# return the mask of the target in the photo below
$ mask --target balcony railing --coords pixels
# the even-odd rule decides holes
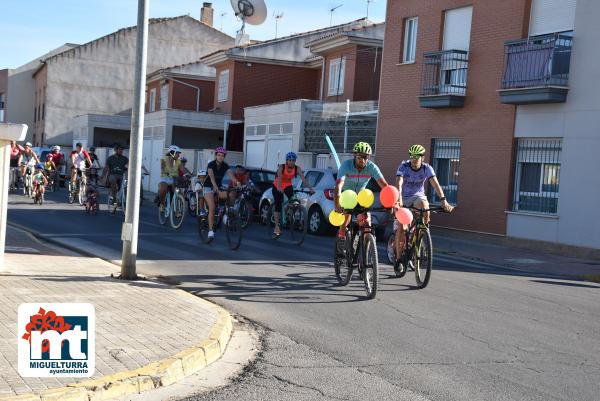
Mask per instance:
[[[501,85],[501,99],[503,103],[518,104],[560,102],[565,102],[568,89],[568,83],[572,43],[573,37],[569,34],[552,34],[507,42],[505,46],[505,64],[504,73]]]
[[[446,51],[428,52],[424,53],[423,70],[420,100],[422,107],[436,108],[447,107],[462,107],[464,103],[464,95],[466,94],[468,65],[468,51],[460,50],[444,50]]]

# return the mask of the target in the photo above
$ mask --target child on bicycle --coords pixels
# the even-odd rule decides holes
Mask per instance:
[[[55,172],[57,169],[55,162],[54,164],[53,155],[49,152],[44,163],[44,172],[47,178],[50,179],[53,173],[54,170]]]
[[[94,185],[90,183],[87,188],[86,195],[86,208],[91,210],[92,209],[96,206],[97,202],[98,195],[98,191]]]
[[[33,188],[33,192],[37,197],[38,193],[40,194],[44,194],[48,181],[44,173],[44,164],[38,163],[34,174],[32,177]]]
[[[196,179],[194,186],[194,190],[198,195],[199,202],[198,207],[198,211],[199,209],[201,215],[206,214],[205,206],[204,191],[204,185],[207,178],[207,174],[206,170],[202,169],[198,171]]]
[[[398,168],[397,173],[397,186],[401,194],[398,201],[398,207],[413,207],[421,209],[429,209],[429,203],[425,193],[424,184],[428,181],[433,187],[440,200],[440,205],[446,212],[450,212],[454,209],[446,200],[443,190],[438,181],[433,167],[423,161],[426,150],[423,146],[417,144],[409,147],[409,160],[402,162]],[[407,227],[394,220],[396,259],[399,262],[404,246],[405,234]],[[430,223],[430,213],[426,211],[423,215],[425,225]]]

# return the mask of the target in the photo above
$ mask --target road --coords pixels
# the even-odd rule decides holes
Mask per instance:
[[[195,225],[189,218],[179,232],[158,224],[155,209],[148,201],[142,209],[140,231],[139,272],[159,276],[253,321],[266,328],[264,353],[244,377],[229,387],[196,399],[365,399],[370,395],[375,399],[464,400],[599,400],[600,389],[600,285],[500,267],[437,254],[431,281],[425,290],[415,290],[413,276],[395,279],[390,265],[383,264],[377,300],[367,301],[360,281],[354,279],[347,288],[337,286],[331,263],[332,238],[308,237],[304,245],[298,248],[282,239],[276,242],[267,241],[265,229],[255,226],[246,231],[240,251],[228,251],[223,231],[211,245],[200,244]],[[21,196],[11,196],[8,217],[10,223],[34,229],[43,235],[108,259],[120,259],[120,218],[103,213],[88,217],[79,206],[64,204],[65,191],[48,195],[45,206],[35,206]]]

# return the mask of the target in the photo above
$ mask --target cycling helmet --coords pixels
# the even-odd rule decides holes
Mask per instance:
[[[94,152],[95,151],[95,147],[91,147],[90,146],[89,151]]]
[[[425,154],[426,150],[422,145],[416,144],[414,145],[412,145],[409,149],[409,155],[414,156],[422,156]]]
[[[219,153],[221,153],[225,155],[227,154],[227,152],[225,148],[223,147],[217,147],[215,150],[215,155]]]
[[[55,145],[53,146],[52,146],[51,150],[54,151],[58,151],[59,153],[60,149],[60,146],[56,145]]]
[[[206,170],[202,169],[198,171],[197,176],[206,176],[207,174]]]
[[[36,169],[44,169],[44,165],[41,163],[39,163],[35,165]]]
[[[189,160],[184,156],[182,156],[181,158],[180,156],[180,161],[183,163],[185,163]]]
[[[286,161],[291,160],[297,160],[297,154],[293,152],[290,152],[286,154]]]
[[[363,153],[369,155],[373,154],[372,153],[372,149],[370,145],[366,142],[359,142],[354,145],[353,150],[354,153]]]
[[[32,144],[29,142],[27,142],[23,145],[27,147],[28,145],[28,147],[32,147]]]
[[[79,142],[74,146],[79,147],[83,147],[82,143],[80,142]]]
[[[181,153],[181,149],[178,146],[174,145],[170,145],[168,149],[169,153]]]
[[[50,153],[49,152],[46,156],[46,158],[47,160],[52,159],[53,159],[53,155]]]

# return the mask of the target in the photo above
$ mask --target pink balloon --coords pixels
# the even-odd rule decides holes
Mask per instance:
[[[412,221],[413,220],[413,216],[409,209],[403,208],[398,208],[400,209],[396,210],[395,215],[396,218],[399,222],[400,223],[404,225],[409,225]]]
[[[382,189],[380,193],[380,202],[384,208],[390,208],[396,204],[399,198],[399,193],[397,187],[390,185],[388,185]]]

